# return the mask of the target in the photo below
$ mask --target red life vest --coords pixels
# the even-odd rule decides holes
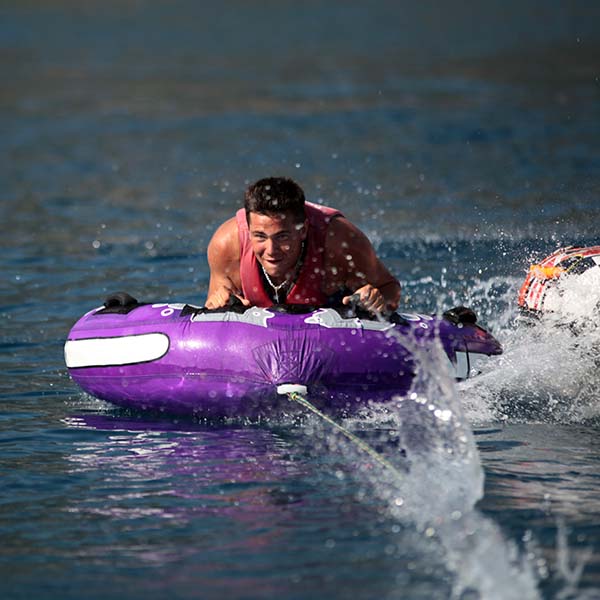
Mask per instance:
[[[335,209],[306,202],[305,207],[306,216],[308,221],[308,232],[306,242],[306,252],[302,267],[295,282],[287,295],[286,304],[308,304],[321,306],[326,303],[327,297],[321,289],[324,275],[324,255],[327,231],[330,221],[337,216],[342,216],[341,212]],[[254,306],[263,307],[273,306],[273,301],[265,289],[260,272],[260,266],[252,249],[245,210],[242,208],[236,212],[236,217],[240,247],[240,275],[244,297]]]

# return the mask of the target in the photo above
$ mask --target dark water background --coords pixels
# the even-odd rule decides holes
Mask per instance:
[[[5,598],[568,598],[600,598],[600,466],[597,328],[575,340],[563,331],[524,332],[514,325],[516,292],[529,264],[562,244],[600,244],[600,6],[591,2],[325,2],[57,1],[0,4],[0,262],[0,597]],[[234,212],[247,183],[273,173],[296,177],[311,198],[339,207],[367,233],[404,287],[404,310],[432,311],[469,303],[506,347],[503,359],[477,381],[430,392],[461,402],[480,451],[469,458],[474,471],[461,482],[476,498],[482,467],[486,483],[483,498],[445,531],[432,513],[410,518],[394,510],[395,481],[373,479],[363,459],[313,422],[308,428],[284,423],[221,427],[125,414],[80,393],[65,373],[61,346],[73,321],[115,289],[125,289],[142,300],[202,303],[207,289],[206,245],[215,227]],[[393,456],[394,447],[385,424],[353,422],[353,427]],[[399,485],[407,496],[420,497],[420,483],[413,479]],[[446,497],[458,484],[450,478],[435,510],[453,505]]]

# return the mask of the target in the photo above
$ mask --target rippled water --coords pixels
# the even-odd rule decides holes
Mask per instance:
[[[1,247],[0,310],[0,593],[3,598],[310,598],[595,598],[600,596],[599,465],[598,330],[587,326],[579,336],[551,325],[525,329],[515,326],[516,293],[529,264],[564,243],[597,244],[600,219],[600,51],[597,7],[586,2],[485,2],[466,7],[396,2],[227,2],[27,2],[5,2],[0,9]],[[428,444],[418,445],[404,424],[421,420],[418,402],[399,405],[395,420],[351,420],[345,424],[407,472],[402,479],[381,470],[319,422],[212,425],[125,413],[82,394],[67,377],[61,351],[73,321],[113,291],[123,288],[142,300],[202,303],[207,287],[206,245],[215,227],[237,209],[246,183],[269,174],[292,175],[304,186],[308,196],[339,207],[369,235],[404,287],[404,310],[435,311],[459,304],[470,304],[504,345],[505,353],[477,378],[457,386],[430,364],[424,368],[423,399],[451,411],[457,434],[426,426]]]

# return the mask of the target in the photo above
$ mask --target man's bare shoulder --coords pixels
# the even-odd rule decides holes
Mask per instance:
[[[358,252],[364,251],[366,249],[371,249],[371,243],[363,232],[345,217],[338,216],[330,222],[327,232],[326,250],[330,257],[347,255],[349,249]]]
[[[328,237],[326,245],[325,268],[329,278],[327,289],[335,287],[345,287],[349,289],[357,289],[367,284],[379,287],[395,280],[385,266],[379,259],[368,237],[356,226],[344,217],[336,217],[331,223],[328,229]]]
[[[237,220],[233,216],[218,227],[209,243],[207,251],[209,264],[213,267],[239,261],[240,251]]]
[[[209,251],[230,252],[234,254],[239,254],[239,248],[238,225],[235,217],[232,217],[219,226],[213,235],[209,243]]]

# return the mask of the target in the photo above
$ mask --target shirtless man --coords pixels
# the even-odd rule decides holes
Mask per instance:
[[[347,304],[356,299],[361,307],[375,314],[396,310],[400,297],[400,285],[378,258],[368,238],[337,210],[306,202],[302,188],[291,179],[274,177],[260,180],[246,189],[244,207],[217,229],[208,246],[208,261],[210,269],[209,291],[205,306],[210,309],[225,307],[234,296],[245,305],[265,307],[280,303],[325,306]]]

